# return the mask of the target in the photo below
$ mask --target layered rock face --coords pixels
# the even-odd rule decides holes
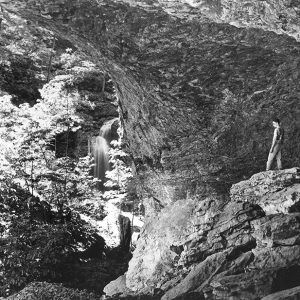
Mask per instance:
[[[293,37],[297,30],[299,5],[295,2],[249,1],[236,2],[232,1],[186,1],[181,3],[177,1],[74,1],[56,0],[50,4],[46,1],[25,1],[4,2],[2,27],[8,32],[3,36],[13,40],[11,26],[16,33],[20,31],[32,44],[29,50],[28,44],[17,42],[8,44],[5,39],[2,46],[6,57],[14,53],[15,45],[24,50],[22,54],[38,67],[37,73],[47,72],[49,52],[54,51],[54,57],[68,48],[77,49],[89,60],[96,62],[101,70],[110,74],[116,88],[123,125],[130,150],[134,159],[142,198],[151,211],[192,195],[207,194],[213,192],[224,193],[235,182],[264,169],[272,132],[270,121],[274,114],[281,118],[287,134],[284,156],[284,167],[291,167],[299,164],[299,143],[295,143],[299,138],[299,44]],[[34,44],[39,59],[34,59],[30,50]],[[2,84],[4,90],[11,92],[9,84]],[[46,47],[41,52],[39,40]],[[282,30],[283,23],[287,25],[287,30]],[[286,21],[279,14],[287,15]],[[33,86],[43,85],[42,81]],[[229,25],[239,23],[239,27]],[[53,39],[58,40],[53,47]]]
[[[300,285],[300,214],[299,209],[300,199],[299,195],[300,169],[295,168],[282,171],[270,171],[257,174],[248,179],[232,186],[230,199],[225,199],[215,196],[202,200],[198,199],[190,199],[186,201],[178,201],[170,208],[162,210],[159,216],[154,218],[146,224],[139,243],[130,262],[128,271],[126,275],[126,287],[124,291],[135,294],[161,294],[163,300],[174,299],[259,299],[264,296]]]

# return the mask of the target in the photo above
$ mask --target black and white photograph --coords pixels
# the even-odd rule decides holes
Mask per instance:
[[[0,300],[300,300],[300,0],[0,0]]]

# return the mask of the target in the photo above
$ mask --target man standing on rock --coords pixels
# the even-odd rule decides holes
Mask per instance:
[[[271,148],[269,153],[266,170],[270,170],[273,162],[276,157],[277,163],[277,167],[280,171],[282,168],[281,155],[281,151],[284,139],[284,130],[280,125],[280,120],[278,119],[273,119],[274,134]]]

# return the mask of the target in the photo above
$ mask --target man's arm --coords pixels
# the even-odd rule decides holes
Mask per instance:
[[[278,130],[277,127],[274,131],[273,139],[272,144],[270,151],[272,153],[274,150],[274,148],[277,143],[277,138]]]

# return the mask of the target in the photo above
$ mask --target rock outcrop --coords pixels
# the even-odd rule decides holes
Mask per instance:
[[[231,199],[235,201],[248,201],[259,205],[268,214],[295,212],[300,212],[300,175],[299,170],[294,168],[294,169],[287,170],[283,173],[274,171],[273,172],[259,173],[253,176],[249,180],[240,182],[231,188]]]
[[[282,290],[297,287],[300,283],[300,213],[291,211],[299,199],[290,200],[290,193],[292,189],[299,194],[300,169],[294,168],[281,171],[268,171],[253,175],[250,179],[232,186],[230,198],[214,196],[201,200],[195,198],[184,201],[177,201],[173,206],[163,209],[158,217],[150,219],[145,226],[126,275],[126,294],[130,288],[132,294],[160,294],[163,300],[180,299],[187,299],[193,295],[198,299],[257,299]],[[271,211],[270,206],[275,208],[279,201],[279,195],[281,208]]]

